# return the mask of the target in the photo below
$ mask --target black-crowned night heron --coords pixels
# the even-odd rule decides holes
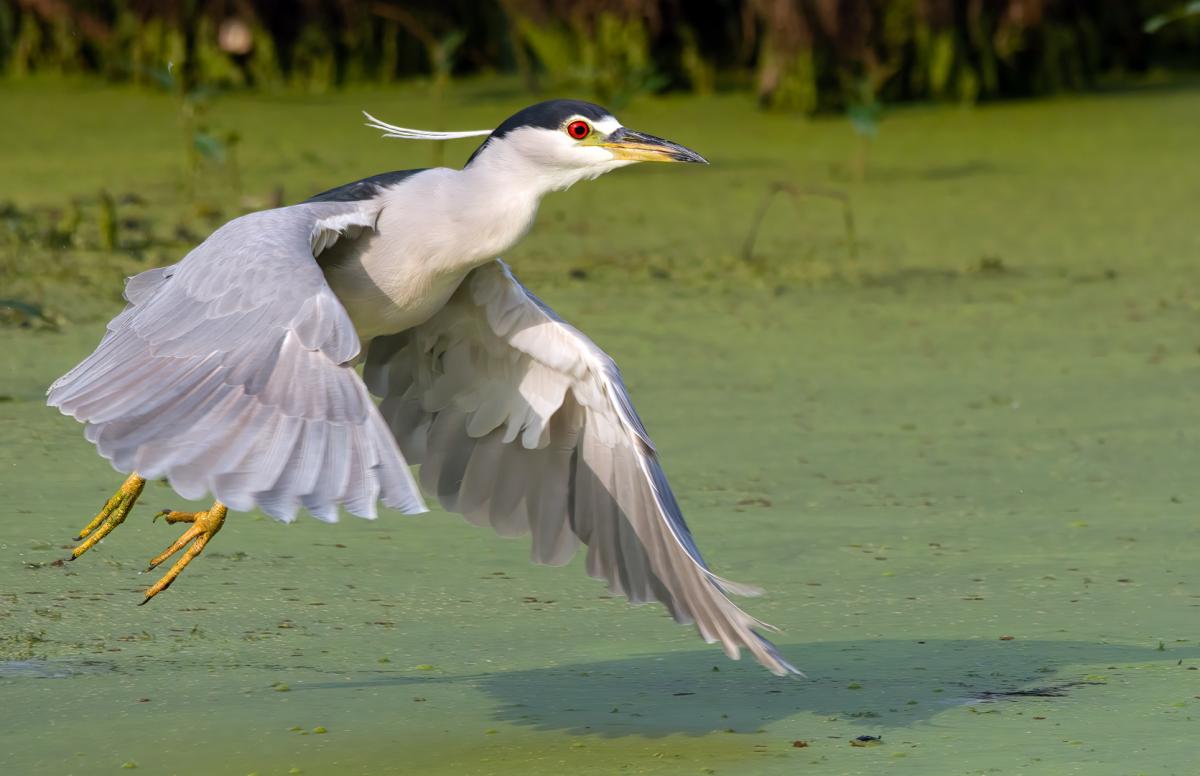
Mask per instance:
[[[763,624],[734,605],[725,593],[755,593],[712,574],[700,556],[613,360],[526,289],[497,257],[527,233],[543,195],[639,161],[706,162],[684,146],[623,127],[607,110],[585,101],[553,100],[522,110],[491,131],[432,133],[391,126],[367,116],[388,137],[439,139],[488,135],[462,170],[442,168],[385,173],[327,191],[299,204],[242,216],[222,226],[177,264],[144,272],[127,281],[125,310],[112,321],[97,350],[50,388],[48,403],[86,424],[86,436],[118,470],[133,473],[82,532],[75,559],[124,521],[148,479],[166,478],[180,497],[216,499],[206,512],[159,512],[169,523],[192,523],[178,541],[150,562],[151,569],[187,547],[173,567],[147,591],[143,604],[169,585],[221,527],[228,511],[260,510],[282,521],[292,522],[301,506],[322,521],[335,522],[341,509],[374,519],[378,502],[410,514],[427,509],[408,467],[419,463],[421,484],[447,508],[507,536],[531,533],[534,563],[566,564],[581,542],[588,546],[587,571],[633,602],[661,601],[679,623],[694,622],[701,636],[736,659],[743,647],[777,675],[796,671],[754,628]],[[354,368],[365,345],[363,377]]]

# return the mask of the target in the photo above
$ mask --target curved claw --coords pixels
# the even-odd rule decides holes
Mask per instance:
[[[139,606],[144,604],[171,585],[191,560],[201,553],[208,542],[221,528],[227,514],[227,507],[216,501],[208,511],[187,513],[164,510],[155,517],[163,516],[168,523],[187,522],[192,524],[172,545],[150,561],[147,571],[154,569],[186,546],[186,550],[165,575],[146,591],[145,597]]]
[[[73,549],[69,560],[74,560],[93,547],[124,521],[141,494],[146,481],[135,472],[131,474],[91,521],[80,531],[74,540],[84,542]]]

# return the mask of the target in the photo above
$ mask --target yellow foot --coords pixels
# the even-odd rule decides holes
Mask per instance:
[[[106,503],[99,513],[83,528],[75,539],[77,541],[83,540],[83,543],[74,548],[68,560],[74,560],[94,546],[125,520],[143,490],[145,480],[135,473],[130,475],[113,496]]]
[[[150,561],[147,571],[151,571],[190,543],[192,543],[165,575],[146,591],[144,600],[138,605],[144,605],[160,592],[170,586],[191,560],[201,553],[209,540],[219,531],[223,524],[227,513],[227,508],[219,502],[215,502],[208,511],[194,512],[179,512],[163,509],[153,518],[164,517],[167,523],[187,522],[192,524],[182,536],[162,553]]]

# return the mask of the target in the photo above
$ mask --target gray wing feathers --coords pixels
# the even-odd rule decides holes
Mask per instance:
[[[443,310],[417,329],[371,342],[364,373],[368,387],[383,399],[381,409],[410,463],[421,463],[420,483],[447,508],[503,535],[531,534],[533,561],[546,564],[566,564],[581,543],[587,544],[586,571],[635,603],[661,601],[678,622],[694,623],[705,641],[718,642],[735,659],[743,647],[778,675],[797,671],[754,629],[763,625],[731,602],[724,592],[755,593],[713,575],[705,566],[658,463],[652,443],[632,405],[615,364],[607,355],[520,285],[501,261],[473,271]]]
[[[173,274],[174,267],[164,267],[147,270],[127,279],[123,297],[132,304],[141,304],[147,301],[152,294]]]
[[[229,222],[175,266],[140,273],[128,281],[125,292],[129,305],[114,321],[95,352],[50,388],[48,402],[87,424],[85,434],[117,468],[151,478],[166,477],[181,497],[198,499],[208,493],[237,511],[259,507],[276,518],[291,521],[301,505],[322,520],[337,520],[339,504],[358,516],[375,517],[377,500],[410,513],[425,509],[401,453],[352,364],[360,345],[347,314],[326,283],[312,255],[348,230],[372,228],[377,214],[360,204],[318,203],[252,214]]]

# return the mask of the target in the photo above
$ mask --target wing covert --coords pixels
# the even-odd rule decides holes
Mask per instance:
[[[150,270],[128,280],[126,309],[112,321],[95,352],[49,388],[48,403],[87,424],[85,435],[116,468],[151,479],[165,477],[182,497],[199,499],[207,492],[239,512],[257,506],[278,519],[291,521],[301,505],[323,520],[337,520],[339,504],[355,514],[374,518],[377,500],[410,513],[425,509],[401,453],[352,364],[361,349],[353,325],[313,258],[339,238],[374,228],[378,210],[368,202],[316,202],[254,213],[229,221],[174,266]]]

